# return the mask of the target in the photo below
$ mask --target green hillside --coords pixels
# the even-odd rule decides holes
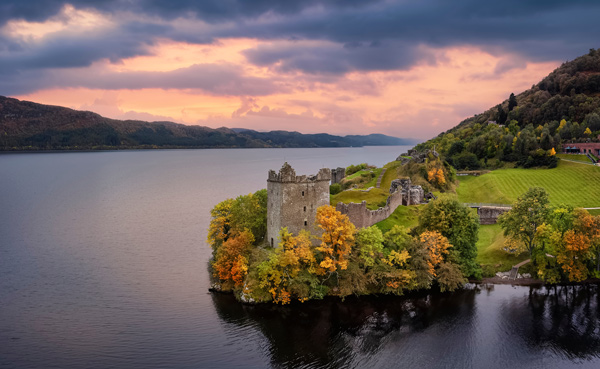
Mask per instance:
[[[511,93],[508,99],[482,113],[465,120],[453,128],[424,143],[417,145],[417,149],[422,150],[435,148],[452,165],[457,169],[501,168],[506,162],[511,162],[520,167],[554,167],[557,162],[555,154],[562,152],[562,145],[566,143],[579,142],[600,142],[600,51],[592,49],[588,53],[562,65],[530,89],[516,95]]]
[[[543,187],[549,193],[551,204],[557,205],[562,203],[572,205],[576,207],[600,207],[600,167],[561,160],[557,168],[549,169],[523,169],[519,168],[495,170],[477,177],[471,176],[459,177],[460,184],[457,189],[457,194],[462,202],[474,202],[510,204],[531,187]]]

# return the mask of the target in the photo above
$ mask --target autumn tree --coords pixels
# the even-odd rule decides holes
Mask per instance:
[[[213,208],[211,210],[211,219],[208,230],[207,242],[211,245],[214,253],[223,243],[228,237],[231,226],[231,210],[233,203],[233,199],[228,199],[219,203]]]
[[[287,304],[293,299],[304,301],[316,295],[311,292],[311,287],[315,287],[318,281],[315,275],[316,269],[316,261],[311,244],[310,233],[304,230],[297,236],[292,235],[286,228],[282,228],[280,232],[280,240],[279,247],[272,251],[268,259],[261,263],[258,267],[258,272],[259,286],[268,290],[272,297],[275,303]]]
[[[251,231],[257,244],[260,244],[264,239],[266,233],[267,205],[267,191],[263,189],[251,194],[237,197],[231,205],[231,228],[239,232],[247,229]]]
[[[420,234],[426,231],[436,231],[448,239],[453,246],[453,252],[457,253],[456,257],[463,273],[466,276],[480,277],[481,271],[479,264],[476,261],[477,251],[476,244],[478,239],[479,221],[477,216],[471,212],[469,208],[460,203],[456,197],[442,196],[440,198],[427,204],[422,211],[418,226],[415,230],[415,234]]]
[[[384,253],[387,249],[389,253],[388,262],[393,262],[389,259],[395,258],[404,263],[403,267],[408,271],[410,279],[404,278],[403,280],[407,285],[403,287],[410,289],[422,289],[429,288],[435,277],[430,272],[428,251],[419,240],[410,235],[407,230],[403,227],[396,225],[384,235]]]
[[[435,231],[424,231],[420,236],[420,241],[428,252],[428,262],[429,272],[432,276],[436,276],[435,268],[444,260],[444,256],[448,254],[451,246],[446,237],[442,236],[439,232]]]
[[[391,293],[399,295],[406,289],[411,287],[415,274],[408,269],[407,261],[411,258],[407,250],[395,248],[391,249],[384,246],[384,236],[379,228],[373,226],[360,229],[355,234],[356,241],[352,251],[349,265],[347,270],[340,271],[339,286],[341,295],[351,290],[356,294],[367,293]]]
[[[557,260],[566,274],[569,280],[577,282],[585,280],[588,275],[588,270],[586,262],[589,257],[590,243],[589,237],[584,233],[573,230],[568,230],[564,236],[562,246],[563,246],[557,256]]]
[[[323,232],[320,238],[321,242],[317,249],[321,255],[321,261],[319,264],[318,273],[322,275],[335,272],[346,269],[348,265],[348,259],[354,239],[355,226],[350,222],[349,218],[338,211],[334,207],[327,205],[317,208],[316,224]]]
[[[247,229],[252,233],[256,243],[260,243],[264,238],[266,230],[267,193],[264,189],[251,194],[239,196],[235,199],[227,199],[217,204],[211,211],[211,220],[209,226],[207,240],[211,247],[215,250],[232,235],[238,234]]]
[[[549,204],[548,195],[544,189],[539,187],[530,188],[526,193],[519,197],[517,201],[513,204],[511,209],[498,217],[498,222],[504,231],[504,235],[513,240],[520,243],[529,253],[532,258],[536,250],[538,238],[537,228],[548,221],[550,211],[548,205]]]
[[[241,288],[248,270],[248,257],[251,247],[254,242],[254,237],[250,231],[245,230],[230,237],[217,249],[214,260],[212,264],[213,272],[213,276],[218,278],[223,284],[223,289]]]

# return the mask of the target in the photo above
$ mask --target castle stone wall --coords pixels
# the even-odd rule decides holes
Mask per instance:
[[[485,225],[496,224],[498,216],[511,209],[510,207],[499,207],[487,206],[483,206],[476,209],[480,220],[480,224]]]
[[[336,205],[336,209],[342,213],[347,215],[352,223],[358,228],[362,228],[369,227],[387,218],[395,211],[397,207],[403,205],[403,199],[404,197],[402,191],[399,189],[388,197],[385,206],[376,210],[369,210],[365,201],[361,203],[350,203],[346,204],[340,202]]]
[[[341,182],[342,179],[345,178],[345,168],[341,167],[337,167],[339,168],[331,169],[331,184],[333,184]]]
[[[279,234],[281,227],[287,227],[290,232],[297,235],[301,230],[305,229],[318,236],[323,232],[315,226],[316,211],[319,206],[329,205],[329,184],[331,180],[331,173],[329,168],[320,169],[317,175],[311,176],[298,176],[289,164],[285,163],[278,173],[274,171],[269,171],[267,186],[268,199],[267,208],[267,241],[270,245],[277,246],[280,241]]]

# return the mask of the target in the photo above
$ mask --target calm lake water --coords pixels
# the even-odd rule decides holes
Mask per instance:
[[[268,169],[278,170],[286,160],[301,174],[314,174],[322,167],[334,167],[365,162],[381,165],[392,160],[408,147],[370,147],[364,148],[135,151],[117,152],[24,154],[0,154],[0,368],[248,368],[279,367],[332,368],[600,368],[600,299],[597,287],[546,289],[505,286],[471,286],[457,293],[412,295],[407,297],[350,298],[343,302],[333,299],[284,307],[239,305],[230,295],[210,294],[206,267],[211,252],[205,242],[210,208],[223,199],[265,188]]]

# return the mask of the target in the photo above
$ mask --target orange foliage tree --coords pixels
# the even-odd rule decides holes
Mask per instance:
[[[245,230],[231,236],[217,249],[214,261],[212,265],[213,269],[213,275],[218,278],[223,282],[228,282],[232,283],[234,287],[242,287],[246,275],[248,270],[248,258],[251,247],[254,241],[254,237],[250,231]]]
[[[436,231],[425,231],[420,236],[420,242],[424,245],[428,252],[428,260],[429,272],[432,276],[436,276],[435,268],[444,260],[444,256],[449,253],[448,249],[452,246],[449,242],[448,239]]]
[[[557,256],[558,263],[560,263],[563,270],[567,275],[570,281],[582,281],[586,279],[588,275],[588,270],[586,265],[586,261],[589,257],[590,241],[589,237],[583,233],[572,230],[568,230],[563,237],[563,245]]]
[[[333,273],[339,270],[345,270],[348,266],[348,258],[350,254],[354,239],[355,226],[352,224],[347,216],[342,214],[333,207],[328,205],[317,208],[316,225],[323,230],[320,244],[316,249],[321,252],[322,260],[319,264],[318,273],[322,275],[328,273]]]
[[[580,281],[585,280],[588,276],[587,262],[592,258],[597,257],[597,254],[600,250],[600,217],[593,216],[584,209],[578,208],[573,211],[574,218],[572,222],[572,228],[563,233],[563,236],[558,243],[557,251],[557,261],[561,266],[570,281]],[[599,274],[596,270],[595,274]]]
[[[439,186],[443,186],[447,183],[445,178],[443,169],[439,168],[433,168],[428,171],[428,177],[427,179],[430,183],[435,184]]]

